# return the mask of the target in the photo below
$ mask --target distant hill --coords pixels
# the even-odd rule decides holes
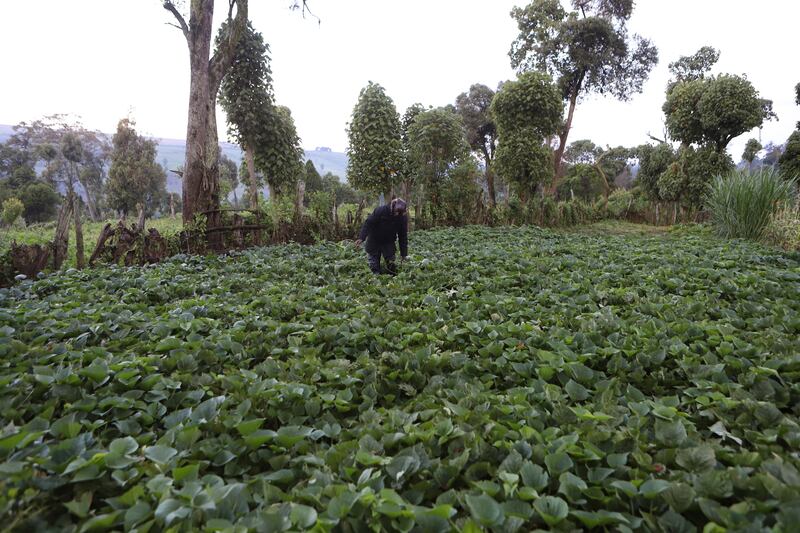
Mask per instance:
[[[305,159],[312,161],[320,174],[330,172],[339,177],[342,182],[346,181],[346,171],[348,160],[346,154],[332,151],[327,148],[319,147],[314,150],[304,150]],[[176,169],[183,164],[185,157],[185,141],[177,139],[166,139],[154,138],[157,142],[157,162],[169,169]],[[224,142],[219,144],[224,154],[240,166],[243,156],[242,152],[238,145]],[[168,173],[167,188],[170,192],[181,192],[181,187],[180,179],[173,173]],[[13,126],[0,124],[0,143],[4,143],[13,133]]]

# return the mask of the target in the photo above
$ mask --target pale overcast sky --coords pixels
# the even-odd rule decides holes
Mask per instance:
[[[292,0],[250,0],[251,19],[271,47],[276,101],[291,108],[305,149],[324,146],[343,152],[347,144],[345,129],[360,89],[371,80],[383,85],[401,113],[414,102],[437,106],[453,103],[457,95],[478,81],[495,89],[499,81],[514,78],[507,53],[518,31],[508,13],[514,5],[525,5],[521,0],[309,0],[321,23],[287,9]],[[185,137],[188,90],[188,54],[182,33],[166,24],[172,19],[159,0],[0,0],[0,124],[12,124],[54,113],[78,114],[87,127],[113,133],[119,119],[131,113],[142,133],[163,138]],[[715,72],[745,73],[764,98],[772,99],[780,121],[765,124],[761,141],[785,142],[800,117],[800,108],[794,104],[793,86],[800,81],[799,0],[638,0],[629,29],[651,39],[658,46],[660,59],[643,92],[627,103],[608,98],[589,98],[577,108],[571,139],[589,138],[602,145],[636,145],[647,141],[646,132],[662,133],[662,106],[669,62],[709,44],[722,51]],[[758,135],[758,130],[734,140],[729,149],[737,161],[747,138]],[[218,112],[222,140],[226,140],[224,114]],[[217,20],[224,16],[226,2],[217,1]]]

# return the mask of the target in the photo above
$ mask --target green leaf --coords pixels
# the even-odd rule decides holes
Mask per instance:
[[[638,491],[647,499],[652,499],[663,492],[670,488],[670,484],[668,481],[655,479],[650,479],[641,484]]]
[[[144,448],[144,456],[154,462],[160,464],[165,464],[171,460],[177,453],[176,449],[166,446],[156,445],[154,446],[149,446]]]
[[[545,496],[536,500],[533,505],[535,510],[548,525],[552,527],[558,524],[568,516],[569,512],[569,507],[565,501],[557,497]]]
[[[686,429],[680,419],[675,420],[670,422],[668,422],[661,420],[657,420],[655,424],[655,431],[657,441],[667,447],[676,448],[685,441],[687,437]]]
[[[122,513],[122,511],[115,511],[110,513],[97,515],[84,523],[80,530],[81,533],[85,532],[107,530],[111,529],[116,523],[118,518]]]
[[[317,511],[313,508],[308,506],[297,504],[293,504],[290,516],[293,525],[305,529],[312,527],[317,522]]]
[[[573,464],[574,464],[571,458],[565,452],[558,452],[558,453],[547,455],[544,460],[550,475],[557,476],[566,471],[572,468]]]
[[[716,458],[714,450],[709,446],[699,446],[680,450],[676,457],[676,462],[681,466],[687,470],[695,473],[709,470],[715,467],[716,463]]]
[[[124,456],[135,452],[139,446],[136,440],[132,437],[128,436],[123,438],[114,439],[109,446],[109,451],[112,453],[120,456]]]
[[[502,507],[490,496],[483,494],[477,496],[469,494],[465,496],[465,501],[472,517],[479,523],[485,526],[492,526],[499,525],[504,520],[504,513]]]
[[[174,337],[167,337],[158,343],[155,349],[156,353],[164,353],[181,347],[182,341]]]

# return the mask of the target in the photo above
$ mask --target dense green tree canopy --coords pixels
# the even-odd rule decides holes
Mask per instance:
[[[466,138],[472,151],[480,157],[484,164],[488,192],[491,207],[496,205],[496,197],[492,167],[498,142],[497,128],[490,112],[490,107],[496,92],[482,84],[473,84],[468,91],[460,94],[456,100],[456,109],[464,123],[466,131]]]
[[[709,46],[703,46],[695,54],[688,56],[683,56],[676,61],[669,64],[669,70],[674,77],[673,83],[678,82],[685,82],[704,78],[718,60],[720,55],[719,51]]]
[[[108,206],[124,214],[135,213],[138,203],[142,205],[148,213],[157,209],[165,193],[166,177],[164,169],[156,162],[156,142],[137,134],[134,121],[126,118],[119,121],[117,130],[112,139],[113,147],[107,190]]]
[[[322,179],[313,162],[310,159],[305,162],[305,173],[304,177],[305,185],[305,189],[308,193],[316,191],[320,191],[324,190]]]
[[[408,132],[410,152],[409,157],[415,175],[421,177],[429,188],[436,188],[446,176],[450,168],[467,155],[469,148],[465,138],[464,125],[460,116],[445,108],[435,108],[418,114],[411,125]]]
[[[564,161],[571,165],[582,164],[590,164],[594,163],[598,156],[603,153],[603,149],[595,144],[594,142],[588,139],[583,139],[572,142],[567,148],[564,153]]]
[[[746,78],[734,75],[721,75],[717,76],[677,83],[667,95],[667,99],[662,108],[666,116],[666,126],[671,137],[685,144],[711,144],[717,152],[722,153],[731,140],[744,133],[762,125],[764,121],[774,117],[771,101],[760,98],[759,94],[753,86]]]
[[[698,209],[702,207],[711,181],[717,176],[726,174],[734,168],[733,162],[727,153],[719,153],[710,146],[704,146],[697,148],[690,146],[684,146],[679,149],[677,158],[658,179],[659,198],[670,201],[678,202],[692,209]]]
[[[742,159],[750,164],[752,164],[757,155],[763,148],[761,144],[757,139],[751,138],[747,142],[742,155]]]
[[[219,101],[226,114],[229,134],[242,146],[253,145],[256,140],[267,117],[267,105],[273,103],[273,96],[269,49],[261,34],[255,30],[249,20],[235,49],[231,68],[220,84]],[[228,23],[224,23],[220,29],[216,39],[217,48],[229,34]]]
[[[391,188],[397,184],[403,163],[403,155],[400,118],[392,99],[386,95],[384,88],[378,84],[370,82],[360,92],[357,104],[354,108],[347,130],[349,143],[347,148],[348,162],[348,180],[353,187],[377,193],[384,193],[388,199]]]
[[[661,175],[676,161],[677,157],[676,153],[670,145],[666,143],[661,143],[655,146],[647,144],[642,145],[634,149],[634,154],[639,162],[639,170],[637,175],[636,182],[650,199],[655,201],[664,200],[661,196],[658,183]]]
[[[563,108],[560,95],[550,76],[541,72],[530,71],[520,74],[517,80],[504,83],[492,102],[490,109],[498,128],[499,142],[495,159],[495,166],[499,175],[514,185],[518,193],[524,198],[530,197],[536,187],[550,182],[553,176],[552,151],[545,143],[545,139],[553,135],[558,129],[561,123]]]
[[[627,100],[634,94],[641,92],[644,82],[658,60],[657,48],[649,41],[637,35],[630,36],[626,25],[633,12],[633,0],[572,0],[573,11],[565,11],[560,0],[535,0],[523,8],[515,7],[510,14],[517,22],[520,33],[512,44],[510,54],[512,67],[522,71],[536,69],[549,73],[557,82],[562,98],[569,103],[567,116],[559,131],[560,142],[555,154],[554,165],[557,181],[562,172],[562,160],[578,99],[589,94],[610,94],[619,100]]]
[[[553,179],[552,151],[549,147],[544,145],[540,135],[532,130],[523,128],[501,133],[501,138],[496,155],[495,164],[498,174],[513,185],[518,194],[525,200],[531,197],[539,186],[549,183]]]
[[[779,162],[779,169],[782,174],[788,178],[794,178],[800,180],[800,130],[795,130],[790,136],[786,144],[785,150],[780,157]]]
[[[280,194],[293,191],[298,179],[302,178],[304,172],[303,159],[304,154],[291,111],[286,106],[268,106],[269,113],[267,121],[264,125],[255,150],[255,164],[257,169],[262,172],[270,188],[270,194]]]
[[[491,104],[491,111],[497,124],[501,144],[503,135],[508,131],[529,130],[540,138],[552,136],[558,129],[562,121],[563,109],[560,96],[549,75],[541,72],[530,71],[520,74],[517,80],[505,82]]]
[[[52,219],[56,214],[58,204],[61,198],[50,184],[39,182],[30,184],[23,189],[20,194],[20,199],[23,203],[25,207],[23,216],[27,223],[44,222]]]

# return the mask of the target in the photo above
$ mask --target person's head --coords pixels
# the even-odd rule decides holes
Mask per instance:
[[[392,215],[399,216],[404,216],[407,212],[407,205],[404,199],[396,198],[391,201],[390,206],[391,211]]]

